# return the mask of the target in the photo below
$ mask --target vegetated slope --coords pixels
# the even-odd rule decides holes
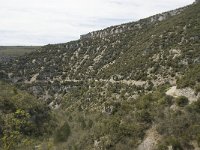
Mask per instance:
[[[152,19],[153,17],[141,20],[138,22],[121,25],[124,31],[119,32],[119,27],[113,27],[99,32],[108,33],[102,37],[97,36],[67,43],[66,44],[50,45],[43,47],[35,53],[32,53],[20,58],[17,62],[11,62],[14,64],[7,71],[11,73],[14,72],[13,77],[22,77],[24,82],[25,80],[29,81],[33,76],[37,74],[37,80],[40,81],[66,80],[70,79],[74,80],[95,79],[111,79],[112,77],[126,80],[140,80],[144,81],[151,80],[155,82],[165,79],[172,81],[176,76],[184,72],[188,67],[190,65],[198,63],[199,55],[199,4],[177,10],[176,11],[177,15],[168,17],[168,19],[164,19],[161,21]],[[108,34],[112,31],[113,33],[116,29],[118,32],[115,34]]]
[[[51,111],[45,103],[38,100],[26,92],[18,90],[17,88],[12,85],[0,81],[0,144],[0,149],[9,150],[13,149],[18,148],[22,149],[24,147],[28,148],[31,144],[35,144],[37,140],[36,139],[44,136],[50,135],[52,128],[54,128],[56,124],[54,123]]]
[[[80,40],[70,42],[64,44],[48,45],[37,51],[21,57],[14,61],[1,64],[1,76],[7,80],[12,80],[19,88],[27,90],[42,100],[44,100],[54,109],[60,126],[56,130],[52,138],[44,140],[39,147],[44,147],[50,144],[49,148],[68,149],[147,149],[167,149],[171,147],[174,149],[193,149],[198,147],[200,142],[199,123],[199,90],[200,46],[200,3],[193,5],[131,23],[108,28],[104,30],[90,33],[82,36]]]

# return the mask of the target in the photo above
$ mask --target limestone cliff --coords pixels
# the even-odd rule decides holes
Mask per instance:
[[[103,38],[109,35],[110,36],[115,36],[120,33],[122,33],[128,31],[132,31],[140,29],[144,26],[150,24],[151,24],[165,20],[173,16],[180,14],[186,7],[185,7],[177,9],[152,16],[148,18],[139,20],[140,21],[132,22],[120,25],[110,27],[102,30],[91,32],[87,34],[82,35],[81,34],[80,39],[99,38]],[[200,0],[196,0],[198,1]]]

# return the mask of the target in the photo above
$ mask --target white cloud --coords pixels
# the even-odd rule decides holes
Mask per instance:
[[[159,13],[190,4],[195,0],[149,0],[145,1],[137,0],[33,0],[0,0],[0,45],[38,45],[52,43],[59,43],[77,39],[79,38],[79,35],[95,30],[104,28],[109,26],[128,22],[133,21]]]

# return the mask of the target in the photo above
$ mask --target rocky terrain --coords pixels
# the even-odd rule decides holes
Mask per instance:
[[[200,5],[198,0],[194,4],[137,21],[107,28],[99,31],[95,31],[81,36],[79,40],[62,44],[48,45],[42,47],[35,51],[12,60],[0,62],[0,78],[9,84],[13,84],[19,89],[27,92],[46,104],[50,108],[56,119],[55,132],[47,134],[45,138],[41,136],[41,141],[32,142],[30,146],[40,149],[67,149],[71,150],[80,149],[98,150],[102,149],[117,150],[128,149],[148,150],[159,149],[197,149],[200,145],[200,113],[200,73]]]
[[[4,63],[2,62],[8,62],[12,60],[13,58],[14,60],[14,57],[8,56],[0,56],[0,62]]]

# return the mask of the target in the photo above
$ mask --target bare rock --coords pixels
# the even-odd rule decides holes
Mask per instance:
[[[161,138],[161,137],[157,132],[155,127],[153,127],[147,131],[146,137],[142,143],[138,146],[137,150],[152,150],[156,149],[156,146],[158,142]]]
[[[200,0],[195,0],[195,4],[199,3],[200,1]]]
[[[175,97],[183,96],[187,97],[190,102],[191,103],[195,101],[197,101],[200,96],[200,94],[196,95],[195,96],[195,91],[192,89],[188,87],[188,88],[181,89],[177,89],[177,87],[175,86],[171,87],[166,93],[166,95],[169,95]]]

